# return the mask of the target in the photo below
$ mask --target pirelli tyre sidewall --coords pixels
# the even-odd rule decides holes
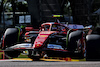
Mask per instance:
[[[87,35],[86,38],[86,60],[89,61],[100,61],[100,35],[96,34],[90,34],[92,35]]]

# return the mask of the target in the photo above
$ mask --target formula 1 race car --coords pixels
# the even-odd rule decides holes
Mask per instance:
[[[85,48],[85,41],[83,36],[84,34],[83,35],[83,30],[70,29],[64,25],[60,23],[52,22],[46,22],[48,23],[43,23],[41,26],[40,30],[38,32],[36,31],[32,31],[26,32],[25,38],[25,42],[23,43],[21,43],[17,42],[18,38],[18,29],[16,28],[9,28],[5,31],[3,39],[2,47],[4,47],[4,51],[6,56],[9,57],[17,57],[21,54],[19,53],[25,53],[27,54],[29,58],[35,59],[39,59],[39,58],[47,56],[48,57],[73,57],[84,58]],[[26,39],[30,39],[29,41]]]

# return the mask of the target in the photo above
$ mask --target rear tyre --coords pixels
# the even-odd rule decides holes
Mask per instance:
[[[78,30],[78,31],[71,32],[69,35],[68,44],[68,50],[72,52],[72,58],[74,56],[80,58],[84,58],[83,49],[82,50],[83,46],[82,48],[82,43],[78,44],[77,42],[81,39],[82,39],[83,32]],[[79,46],[78,48],[79,45],[81,49],[80,51],[78,50]],[[79,51],[80,52],[76,53],[75,53],[75,51]]]
[[[71,51],[75,51],[75,50],[77,47],[77,41],[82,38],[82,31],[73,31],[75,32],[71,32],[69,35],[68,44],[68,50]]]
[[[87,35],[86,38],[86,60],[89,61],[100,61],[100,35],[92,34],[91,35]]]

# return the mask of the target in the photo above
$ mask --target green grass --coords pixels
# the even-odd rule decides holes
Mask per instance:
[[[20,54],[18,58],[28,58],[28,56],[26,55]]]
[[[2,56],[3,52],[0,52],[0,59],[2,59]]]

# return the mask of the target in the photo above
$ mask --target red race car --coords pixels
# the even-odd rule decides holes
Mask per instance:
[[[16,28],[8,28],[5,32],[3,40],[3,46],[6,46],[4,50],[6,56],[11,57],[17,57],[21,54],[19,53],[25,53],[26,50],[26,54],[30,57],[29,58],[35,59],[39,59],[39,58],[47,56],[48,57],[75,57],[84,58],[84,54],[85,50],[84,51],[85,46],[83,35],[83,31],[81,30],[75,30],[67,28],[66,26],[60,23],[52,22],[46,22],[48,23],[43,23],[41,26],[39,31],[32,31],[26,32],[25,37],[25,43],[17,43],[18,37],[18,29]]]

